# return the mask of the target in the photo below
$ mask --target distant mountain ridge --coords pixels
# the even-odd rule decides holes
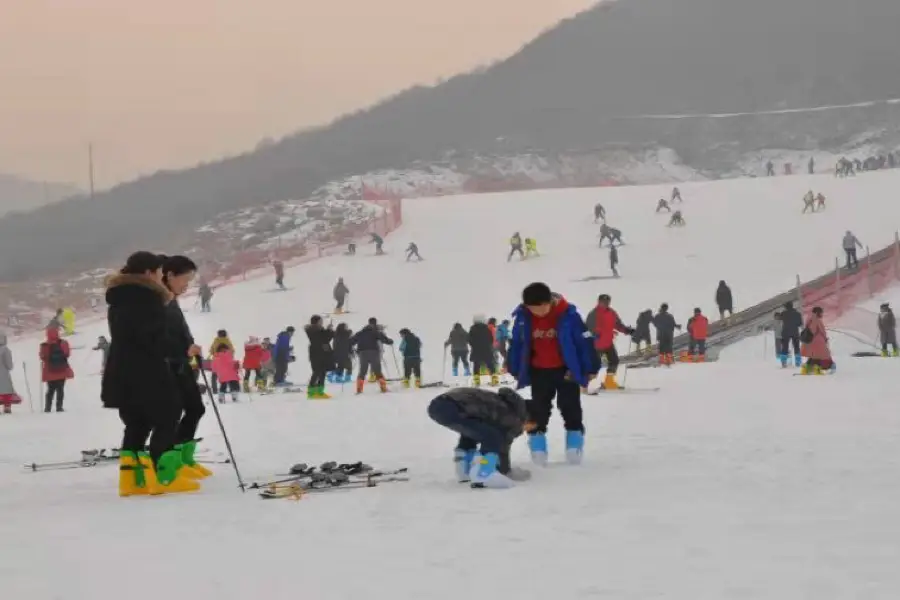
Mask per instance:
[[[306,196],[325,183],[381,169],[401,169],[415,161],[439,161],[454,151],[509,155],[527,149],[562,152],[605,145],[672,148],[688,167],[714,173],[734,170],[725,157],[774,148],[791,150],[836,149],[874,131],[873,142],[890,144],[900,130],[900,105],[875,104],[870,107],[718,119],[657,120],[627,117],[657,114],[736,113],[856,103],[900,97],[900,35],[900,2],[893,0],[620,0],[599,5],[546,32],[509,59],[429,88],[417,87],[322,127],[293,135],[244,155],[178,172],[162,172],[96,195],[93,200],[80,197],[18,217],[0,219],[0,255],[11,258],[0,266],[0,281],[33,276],[66,266],[58,258],[65,255],[72,266],[88,267],[140,246],[161,246],[183,238],[204,221],[228,210]]]
[[[38,182],[12,175],[0,173],[0,216],[13,211],[27,211],[36,209],[46,205],[58,202],[63,199],[82,192],[76,186],[69,184],[49,182]]]

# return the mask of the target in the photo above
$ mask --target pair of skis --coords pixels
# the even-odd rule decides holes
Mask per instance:
[[[408,481],[407,468],[391,470],[379,470],[361,462],[338,464],[331,460],[317,467],[311,467],[304,463],[293,466],[285,477],[274,481],[250,484],[249,488],[261,490],[258,495],[264,499],[289,498],[299,500],[306,494],[337,490],[375,487],[382,483]]]
[[[97,466],[117,464],[120,458],[119,449],[115,448],[105,449],[99,449],[81,450],[81,460],[40,463],[33,462],[24,464],[23,468],[29,472],[34,472],[52,470],[61,470],[96,467]],[[199,450],[196,455],[197,462],[208,464],[229,464],[231,460],[221,453],[212,453],[207,450]]]

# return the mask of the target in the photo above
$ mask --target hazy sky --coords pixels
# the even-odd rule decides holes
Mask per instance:
[[[317,124],[415,83],[429,83],[511,53],[545,28],[595,3],[590,0],[219,0],[0,0],[0,172],[18,173],[32,178],[72,181],[86,188],[86,146],[94,142],[97,184],[101,187],[164,167],[178,167],[248,149],[266,136],[279,137],[306,125]]]

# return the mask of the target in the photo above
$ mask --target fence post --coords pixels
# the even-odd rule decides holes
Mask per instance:
[[[872,278],[872,266],[871,255],[870,251],[869,246],[866,246],[866,275],[868,291],[868,294],[870,298],[874,295],[873,289]]]

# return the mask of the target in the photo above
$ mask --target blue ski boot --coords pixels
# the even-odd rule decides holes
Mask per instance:
[[[546,466],[548,462],[548,450],[546,437],[544,433],[528,434],[528,446],[531,453],[531,459],[534,464],[540,466]]]
[[[458,367],[452,367],[452,376],[454,377],[458,377],[459,373]]]
[[[456,449],[454,452],[454,461],[456,474],[458,482],[463,483],[470,482],[470,471],[472,471],[472,464],[476,454],[476,450],[468,450]]]
[[[353,378],[352,374],[350,372],[346,372],[348,373],[345,373],[343,379],[343,383],[348,383],[352,382]]]
[[[464,370],[464,375],[465,377],[469,377],[471,376],[471,372],[469,367],[465,367]]]
[[[794,362],[795,366],[799,368],[802,364],[802,358],[799,354],[795,354],[794,357]]]
[[[328,372],[326,376],[326,381],[329,383],[336,383],[335,378],[336,376],[334,372]]]
[[[778,356],[778,360],[780,361],[782,368],[786,368],[788,365],[788,356],[785,354],[779,354]]]
[[[566,431],[566,459],[569,464],[577,465],[581,464],[583,456],[584,438],[583,432],[579,431]]]
[[[514,487],[514,483],[507,477],[498,471],[499,455],[496,453],[489,453],[482,456],[476,455],[470,473],[471,487],[476,489],[481,488],[502,489]]]

